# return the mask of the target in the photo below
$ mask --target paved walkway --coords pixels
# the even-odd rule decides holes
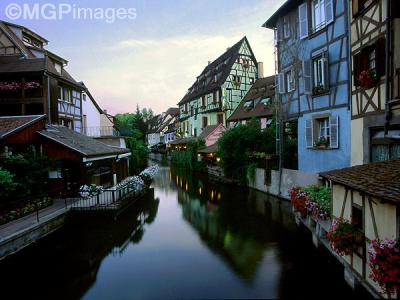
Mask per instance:
[[[61,200],[55,200],[53,205],[39,211],[39,222],[38,222],[36,213],[31,214],[19,219],[0,226],[0,243],[5,240],[17,234],[30,229],[36,226],[41,223],[46,221],[66,212],[67,211],[64,200],[60,199]]]

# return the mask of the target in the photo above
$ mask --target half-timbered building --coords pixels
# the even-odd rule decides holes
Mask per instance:
[[[212,125],[222,124],[226,127],[226,121],[232,114],[248,91],[258,78],[258,64],[250,45],[246,37],[245,37],[230,48],[216,60],[208,64],[189,89],[187,93],[179,103],[180,115],[180,125],[179,133],[182,137],[199,136],[206,127]]]
[[[288,0],[273,14],[263,26],[274,30],[276,50],[277,100],[279,107],[279,120],[282,124],[281,128],[283,133],[286,123],[295,122],[293,128],[298,128],[298,167],[300,172],[315,174],[324,171],[346,167],[350,165],[350,114],[349,88],[348,21],[348,10],[346,1],[340,0],[316,0],[308,1]],[[281,140],[284,135],[281,132]]]
[[[78,132],[82,132],[82,92],[83,88],[66,70],[67,60],[45,49],[49,41],[25,27],[0,21],[0,115],[5,116],[35,115],[46,114],[49,123],[65,126]]]
[[[400,158],[400,117],[399,113],[400,93],[400,5],[398,0],[380,0],[374,1],[352,0],[350,6],[351,36],[352,80],[351,94],[352,98],[352,165],[358,165],[373,162]]]

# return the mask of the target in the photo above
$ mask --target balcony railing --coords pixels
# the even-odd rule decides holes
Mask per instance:
[[[109,127],[87,127],[83,129],[83,134],[85,134],[87,136],[96,138],[97,137],[115,137],[120,136],[120,134],[118,130],[111,126],[107,126]]]

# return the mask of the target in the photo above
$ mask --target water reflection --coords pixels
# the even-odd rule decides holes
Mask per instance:
[[[118,257],[123,255],[129,245],[139,244],[144,235],[147,226],[155,220],[159,205],[159,199],[154,199],[154,195],[150,193],[135,206],[128,209],[115,222],[111,216],[72,215],[63,229],[5,261],[0,264],[0,278],[2,294],[9,295],[10,299],[19,298],[36,298],[35,295],[40,295],[40,299],[80,299],[96,281],[100,266],[103,260],[108,256]]]
[[[183,170],[163,166],[154,183],[154,193],[121,215],[116,222],[108,218],[81,215],[71,218],[65,228],[8,260],[0,263],[0,282],[4,298],[63,299],[137,299],[181,298],[305,298],[324,295],[329,288],[331,297],[354,296],[342,279],[342,271],[323,254],[313,248],[310,237],[296,227],[289,204],[261,193],[213,182],[202,176],[195,176]]]

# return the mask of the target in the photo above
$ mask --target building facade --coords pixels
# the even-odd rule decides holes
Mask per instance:
[[[61,57],[45,49],[48,41],[44,38],[25,27],[0,21],[0,115],[7,116],[34,115],[47,114],[48,123],[65,126],[78,132],[82,132],[82,86],[66,71],[67,61]]]
[[[400,113],[399,109],[400,89],[400,7],[397,1],[380,0],[371,2],[358,0],[352,0],[350,5],[351,13],[351,42],[352,74],[353,79],[351,95],[352,99],[352,120],[351,124],[352,142],[352,165],[359,165],[374,162],[400,158]]]
[[[148,146],[151,147],[160,143],[164,144],[168,144],[176,138],[175,126],[178,121],[179,112],[178,108],[170,108],[165,112],[152,118],[148,123],[148,130],[146,136],[146,141]]]
[[[232,114],[248,91],[258,78],[258,64],[250,45],[246,37],[245,37],[229,49],[222,55],[214,61],[209,63],[190,88],[187,93],[179,103],[179,116],[180,124],[179,133],[181,137],[198,137],[206,127],[212,125],[222,124],[226,127],[226,121]]]
[[[350,105],[349,96],[350,90],[349,75],[348,32],[348,8],[344,0],[294,1],[287,1],[271,17],[263,26],[275,30],[277,87],[277,100],[279,104],[279,118],[284,128],[285,123],[297,123],[298,149],[298,168],[300,172],[314,174],[324,171],[346,167],[350,165]]]

